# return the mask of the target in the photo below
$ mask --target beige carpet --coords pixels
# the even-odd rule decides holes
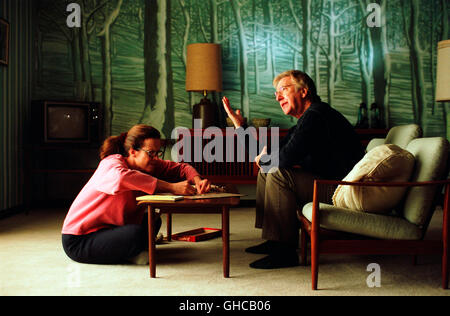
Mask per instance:
[[[319,272],[319,291],[311,291],[310,266],[273,270],[257,270],[249,268],[248,264],[262,256],[244,253],[244,249],[260,242],[260,231],[253,228],[254,208],[238,208],[231,211],[231,254],[230,279],[224,279],[222,275],[222,254],[220,238],[196,243],[176,241],[157,246],[157,279],[150,279],[148,266],[120,265],[89,265],[76,263],[67,258],[62,249],[60,231],[66,211],[60,209],[34,210],[27,215],[22,214],[0,221],[0,296],[9,295],[162,295],[166,296],[191,295],[257,296],[330,295],[450,295],[450,290],[441,290],[440,257],[419,257],[419,265],[413,266],[411,256],[321,256]],[[220,228],[220,215],[184,215],[174,214],[173,219],[173,233],[200,227]],[[369,263],[377,263],[381,269],[380,287],[369,288],[366,281],[370,274],[366,270]],[[437,211],[433,220],[431,234],[440,235],[439,227],[442,221],[442,212]]]

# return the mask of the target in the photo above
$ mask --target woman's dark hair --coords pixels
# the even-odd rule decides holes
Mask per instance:
[[[106,139],[100,149],[100,159],[103,159],[108,156],[114,154],[120,154],[125,157],[128,156],[128,151],[132,148],[137,150],[142,147],[143,143],[146,139],[160,139],[161,135],[159,131],[153,127],[144,124],[140,124],[132,127],[127,133],[123,133],[117,136],[112,136]]]

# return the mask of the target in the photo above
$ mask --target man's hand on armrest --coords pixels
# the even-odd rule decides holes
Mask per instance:
[[[267,146],[264,146],[263,150],[261,152],[258,156],[255,157],[255,160],[254,160],[258,167],[259,168],[261,168],[260,161],[262,156],[267,154]]]

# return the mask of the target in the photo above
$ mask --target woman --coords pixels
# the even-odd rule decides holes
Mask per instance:
[[[155,128],[145,125],[136,125],[127,132],[117,136],[109,137],[103,144],[100,151],[101,162],[94,174],[73,202],[65,219],[62,231],[62,241],[65,252],[74,261],[85,263],[107,264],[122,263],[127,260],[136,263],[146,263],[149,254],[145,251],[148,247],[148,232],[147,221],[144,217],[144,208],[137,208],[136,197],[143,194],[153,194],[159,192],[166,192],[178,195],[190,195],[207,192],[210,187],[209,181],[201,178],[195,169],[189,165],[160,159],[162,156],[160,134]],[[157,233],[161,225],[160,218],[156,224],[155,230]]]

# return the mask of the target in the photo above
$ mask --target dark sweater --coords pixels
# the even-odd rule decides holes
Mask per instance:
[[[279,168],[288,168],[299,165],[305,170],[324,178],[340,180],[346,176],[357,162],[363,158],[364,150],[353,127],[345,117],[326,103],[321,102],[311,103],[311,105],[298,120],[297,125],[291,128],[286,136],[280,141],[279,148]]]

